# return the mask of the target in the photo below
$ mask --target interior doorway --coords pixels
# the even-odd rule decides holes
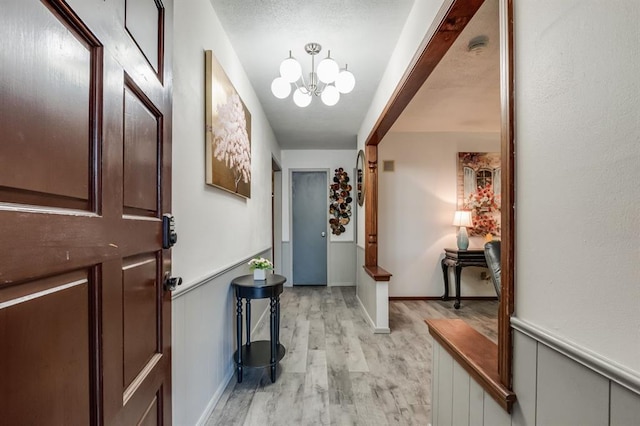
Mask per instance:
[[[293,285],[327,285],[327,190],[327,171],[293,171],[291,177],[292,223],[292,253]]]

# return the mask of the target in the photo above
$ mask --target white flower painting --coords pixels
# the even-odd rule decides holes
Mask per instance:
[[[212,51],[205,51],[206,93],[206,183],[244,197],[250,198],[251,186],[251,116],[222,68],[213,55]]]

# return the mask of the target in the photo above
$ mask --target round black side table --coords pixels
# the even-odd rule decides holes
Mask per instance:
[[[266,280],[254,280],[253,275],[246,275],[234,278],[231,282],[234,289],[237,302],[236,309],[237,333],[236,337],[238,350],[234,353],[234,360],[236,364],[237,382],[241,384],[243,377],[243,367],[255,368],[269,366],[272,383],[276,381],[276,364],[285,356],[285,348],[279,341],[280,309],[279,295],[283,292],[283,284],[287,281],[283,275],[267,274]],[[251,320],[251,299],[270,298],[270,341],[257,341],[251,342],[250,334]],[[245,317],[246,323],[246,344],[242,346],[242,333],[243,329],[242,312],[242,299],[245,299],[246,309]]]

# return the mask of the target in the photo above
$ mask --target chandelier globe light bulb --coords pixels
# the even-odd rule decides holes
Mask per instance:
[[[299,107],[303,108],[308,106],[311,102],[312,98],[311,93],[307,92],[307,93],[303,92],[303,88],[299,88],[294,92],[293,96],[293,100],[295,104]]]
[[[300,79],[302,73],[302,69],[300,63],[294,58],[290,54],[289,58],[283,60],[280,66],[280,74],[283,79],[288,82],[291,83],[295,82]]]
[[[284,99],[288,97],[291,92],[291,87],[290,83],[286,81],[283,77],[278,77],[273,80],[271,85],[271,89],[274,96],[279,99]]]
[[[323,91],[321,95],[321,99],[324,104],[328,106],[333,106],[337,104],[340,98],[340,93],[336,87],[332,85],[327,85]]]
[[[350,93],[354,89],[355,85],[355,78],[353,74],[345,67],[339,74],[335,82],[335,85],[339,92],[345,94]]]
[[[318,97],[326,106],[333,106],[338,103],[342,94],[350,93],[355,88],[355,78],[346,65],[342,70],[336,61],[331,58],[331,51],[328,51],[327,57],[316,65],[315,58],[322,50],[320,43],[313,42],[305,44],[304,49],[311,59],[311,69],[309,73],[304,75],[301,64],[292,56],[291,50],[289,56],[280,63],[280,75],[271,82],[271,90],[274,96],[280,99],[285,99],[293,92],[293,101],[298,107],[305,108],[312,102],[313,97]]]
[[[331,83],[335,81],[339,73],[339,67],[337,63],[329,56],[319,63],[317,71],[318,77],[320,81],[326,84]]]

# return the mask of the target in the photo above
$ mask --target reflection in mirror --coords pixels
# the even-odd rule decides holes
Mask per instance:
[[[359,205],[363,207],[365,192],[365,180],[364,171],[365,155],[363,150],[359,150],[356,163],[356,186],[357,200]]]

